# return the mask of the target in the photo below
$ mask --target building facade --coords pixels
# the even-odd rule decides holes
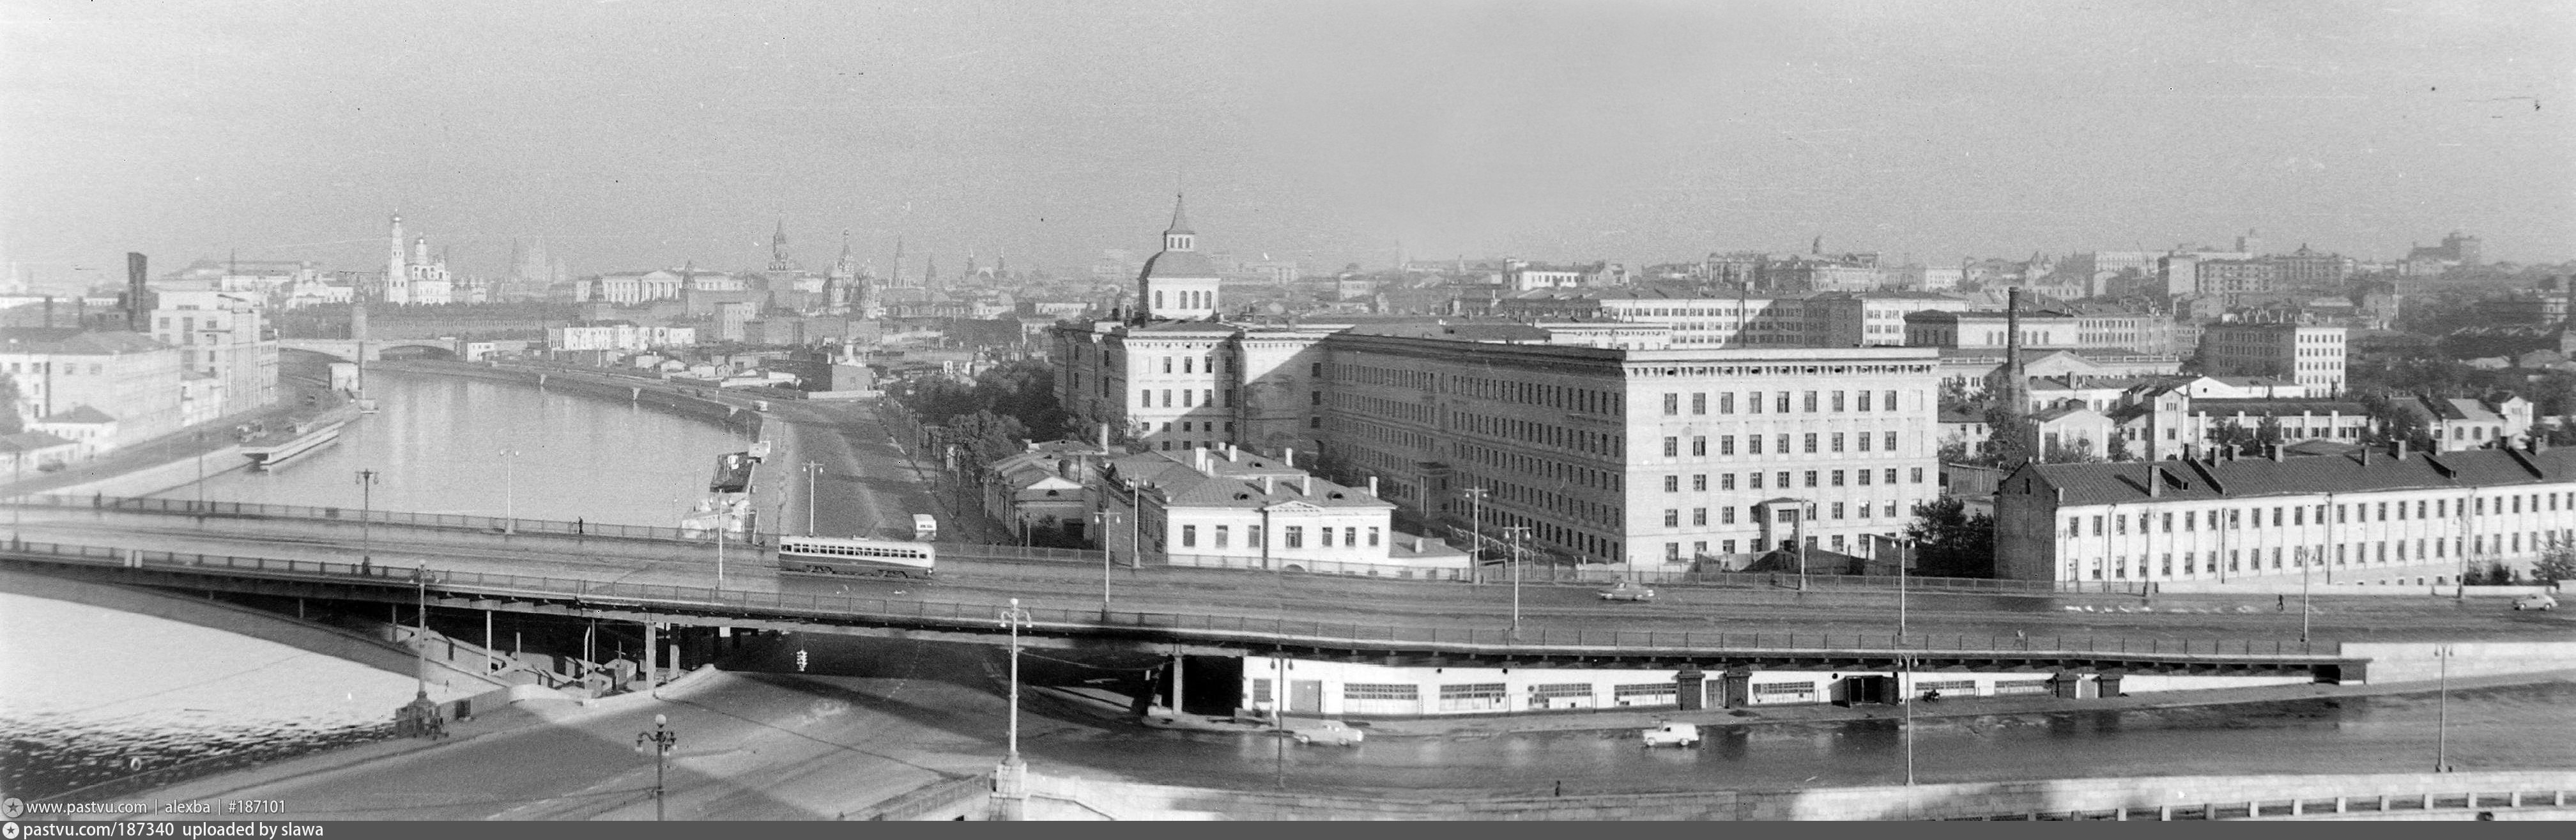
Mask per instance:
[[[2339,325],[2280,323],[2236,324],[2210,324],[2203,330],[2200,345],[2207,374],[2281,377],[2334,394],[2342,391],[2346,382],[2346,328]]]
[[[2316,585],[2438,585],[2458,582],[2462,573],[2493,562],[2524,569],[2547,549],[2576,542],[2576,452],[2503,449],[2437,453],[2410,452],[2402,446],[2390,452],[2366,447],[2349,454],[2298,457],[2210,458],[2172,462],[2028,465],[2004,480],[1997,496],[1997,576],[2040,581],[2136,581],[2257,582],[2308,579]]]
[[[219,381],[221,396],[217,413],[227,415],[271,405],[278,400],[279,374],[278,342],[268,324],[262,300],[254,295],[203,289],[157,291],[149,334],[158,342],[179,348],[182,369]]]

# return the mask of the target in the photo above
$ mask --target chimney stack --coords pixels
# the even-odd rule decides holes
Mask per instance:
[[[1379,479],[1375,476],[1368,477],[1367,492],[1370,496],[1375,497],[1379,495]]]
[[[1104,456],[1108,455],[1111,440],[1110,431],[1110,426],[1106,423],[1099,424],[1099,446]]]
[[[127,259],[129,285],[126,304],[129,331],[148,332],[149,312],[154,308],[147,285],[147,257],[139,252],[128,252]]]
[[[2360,464],[2365,467],[2369,466],[2371,462],[2371,454],[2373,447],[2368,446],[2364,446],[2359,449]]]
[[[2396,442],[2395,454],[2398,459],[2403,460],[2410,455],[2411,442],[2407,440],[2402,439]]]
[[[2274,443],[2269,445],[2269,456],[2272,461],[2279,462],[2284,460],[2285,449],[2284,444]]]
[[[1293,448],[1283,447],[1281,455],[1283,466],[1294,467],[1294,452]]]
[[[1301,495],[1312,496],[1312,482],[1313,476],[1310,474],[1303,474],[1299,476],[1299,492]]]
[[[2161,497],[2163,491],[2164,477],[2162,468],[2150,462],[2147,468],[2147,483],[2148,497],[2153,498]]]

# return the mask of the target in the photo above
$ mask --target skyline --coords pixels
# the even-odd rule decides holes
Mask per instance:
[[[915,271],[923,255],[1083,267],[1107,247],[1150,253],[1175,191],[1186,191],[1203,249],[1301,260],[1314,269],[1453,256],[1654,263],[1727,250],[1866,250],[1920,261],[2214,243],[2255,227],[2271,245],[2387,258],[2456,229],[2482,236],[2493,261],[2559,262],[2576,240],[2576,126],[2555,103],[2576,101],[2576,9],[2560,4],[2119,4],[2033,16],[2034,4],[1337,3],[720,7],[643,1],[304,8],[266,4],[134,8],[58,2],[15,4],[0,21],[2,248],[46,286],[107,283],[119,252],[151,253],[157,273],[201,258],[308,259],[359,271],[382,259],[385,216],[396,211],[471,272],[497,270],[512,238],[540,237],[578,273],[672,265],[756,267],[782,215],[797,260],[818,268],[838,254],[842,229],[882,275],[897,235]]]

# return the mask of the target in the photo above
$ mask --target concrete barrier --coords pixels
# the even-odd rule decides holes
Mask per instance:
[[[199,479],[199,458],[192,456],[179,460],[141,468],[117,475],[43,491],[53,495],[149,496],[190,485]],[[249,469],[250,463],[239,446],[230,446],[205,453],[203,460],[203,476],[209,478],[229,472]]]
[[[1467,820],[1916,820],[2087,816],[2108,819],[2146,819],[2297,816],[2307,803],[2321,803],[2320,811],[2366,799],[2374,809],[2385,798],[2407,805],[2425,802],[2452,807],[2562,807],[2576,787],[2576,770],[2443,773],[2138,777],[1834,788],[1782,791],[1717,791],[1566,796],[1465,796],[1434,800],[1193,788],[1029,773],[1027,819],[1193,820],[1364,819]]]

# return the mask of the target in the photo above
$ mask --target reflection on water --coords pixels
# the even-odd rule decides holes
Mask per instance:
[[[499,516],[508,508],[521,518],[668,526],[702,496],[716,455],[746,446],[723,426],[587,396],[568,395],[519,384],[421,374],[370,372],[370,389],[378,397],[382,412],[352,421],[338,442],[308,454],[271,473],[236,471],[209,479],[203,495],[212,500],[356,508],[365,503],[356,476],[361,468],[379,471],[371,502],[377,510]],[[183,487],[160,494],[172,498],[195,498],[195,487]]]
[[[216,756],[301,751],[378,737],[379,724],[416,691],[412,678],[226,631],[73,603],[0,593],[0,735],[8,746],[0,758],[0,785],[12,795],[37,796]]]

